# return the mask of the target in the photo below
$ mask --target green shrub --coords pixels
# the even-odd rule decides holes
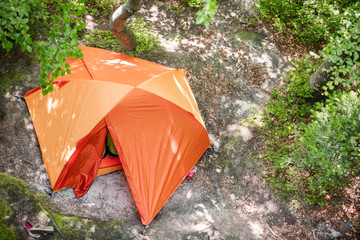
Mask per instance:
[[[336,36],[330,38],[329,42],[325,48],[320,52],[324,59],[336,64],[328,70],[332,75],[331,79],[324,88],[326,94],[328,94],[328,90],[338,89],[339,85],[343,88],[350,89],[358,88],[360,83],[360,11],[360,3],[356,3],[353,8],[347,11],[343,14],[344,18],[342,19],[341,26]]]
[[[126,52],[127,50],[120,40],[109,30],[94,30],[85,35],[83,39],[85,41],[87,46],[95,47],[103,49],[111,50],[117,52]]]
[[[352,178],[360,174],[360,103],[359,94],[353,91],[346,93],[342,91],[337,91],[332,94],[325,104],[318,103],[315,110],[312,111],[314,120],[310,123],[303,126],[303,130],[297,137],[299,144],[299,148],[290,155],[291,161],[297,168],[297,172],[302,173],[308,173],[304,179],[305,188],[304,197],[305,201],[312,204],[317,203],[321,205],[326,202],[326,195],[341,191],[350,182]]]
[[[286,34],[293,34],[298,36],[300,43],[310,45],[308,44],[319,45],[332,35],[338,31],[339,29],[343,11],[344,11],[353,4],[353,1],[327,0],[320,0],[316,1],[310,0],[260,0],[256,5],[261,17],[266,21],[272,21],[276,29]]]
[[[275,135],[284,138],[294,135],[295,131],[293,124],[306,121],[310,114],[311,104],[307,101],[311,97],[312,91],[307,83],[309,76],[315,71],[319,64],[309,60],[304,60],[292,63],[294,69],[287,74],[285,83],[283,87],[274,90],[271,95],[272,99],[268,102],[267,107],[264,111],[264,117],[265,127],[268,131],[269,137],[273,137]]]
[[[295,186],[298,184],[297,179],[292,175],[295,173],[293,167],[284,161],[284,157],[289,155],[296,147],[296,143],[294,139],[296,132],[300,130],[297,124],[308,121],[313,105],[307,100],[311,97],[312,91],[307,83],[309,76],[318,68],[319,64],[308,59],[293,63],[293,70],[289,72],[285,79],[285,83],[280,89],[276,89],[272,92],[271,99],[268,103],[266,108],[263,113],[263,118],[264,126],[260,129],[265,145],[265,152],[264,161],[269,165],[267,182],[273,189],[282,190],[276,192],[284,197],[294,190]]]
[[[264,137],[266,154],[264,159],[269,165],[267,182],[282,197],[295,199],[302,199],[311,204],[324,205],[328,199],[340,192],[360,173],[359,153],[360,135],[360,107],[358,91],[360,80],[360,34],[360,4],[354,1],[324,0],[317,1],[305,0],[260,0],[258,7],[260,14],[265,20],[273,22],[278,30],[288,34],[298,35],[301,43],[319,45],[328,42],[319,55],[312,53],[315,58],[320,59],[316,62],[307,60],[301,61],[295,70],[290,71],[286,79],[285,86],[272,92],[272,97],[264,111],[265,126],[261,129]],[[331,79],[324,88],[325,94],[329,96],[325,103],[310,104],[312,90],[307,85],[310,76],[319,66],[324,61],[329,61],[336,64],[329,71],[332,75]]]
[[[23,51],[28,50],[30,53],[32,50],[32,44],[33,40],[39,36],[39,32],[34,29],[45,27],[44,23],[48,18],[48,14],[46,10],[47,7],[45,1],[35,0],[20,0],[14,1],[6,0],[0,2],[0,39],[2,48],[9,52],[16,46],[19,46]]]
[[[16,46],[20,47],[22,51],[33,52],[37,53],[41,66],[39,78],[39,82],[44,94],[52,91],[53,87],[52,82],[60,75],[65,75],[65,73],[70,73],[69,66],[65,61],[67,57],[72,57],[77,58],[82,57],[81,51],[77,48],[78,44],[77,40],[78,34],[85,26],[80,16],[86,12],[83,4],[85,0],[72,1],[58,0],[54,1],[34,0],[27,1],[23,0],[5,0],[0,3],[0,35],[1,47],[10,53]]]
[[[86,2],[85,0],[85,5],[89,13],[90,14],[96,18],[109,18],[110,16],[116,8],[120,6],[127,1],[125,0],[121,0],[120,2],[116,0],[87,0]]]

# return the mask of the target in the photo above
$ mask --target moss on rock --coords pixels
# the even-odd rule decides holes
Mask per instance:
[[[229,36],[230,40],[234,42],[244,42],[248,44],[253,47],[256,46],[261,46],[261,42],[265,35],[249,31],[239,31]]]
[[[23,80],[26,76],[26,73],[17,72],[13,71],[9,71],[11,72],[0,72],[0,80],[1,78],[0,85],[0,92],[3,96],[8,90],[9,92],[10,87],[14,85],[20,84],[22,78]]]
[[[102,222],[98,222],[94,220],[80,218],[76,216],[61,215],[50,210],[47,210],[51,215],[65,237],[67,239],[133,239],[128,236],[124,236],[123,226],[125,222],[123,221]],[[61,236],[59,235],[55,234],[54,239]]]
[[[131,236],[124,234],[123,230],[128,223],[129,222],[121,221],[105,222],[86,219],[68,215],[63,215],[56,213],[54,209],[48,207],[49,203],[45,201],[44,196],[32,192],[29,188],[29,184],[22,180],[5,173],[0,173],[0,239],[15,239],[20,238],[14,233],[27,234],[22,230],[23,220],[23,216],[26,215],[28,220],[29,221],[38,219],[39,214],[43,217],[48,217],[47,214],[51,215],[56,224],[64,235],[66,239],[132,239]],[[65,239],[56,229],[53,234],[49,235],[46,239]],[[48,213],[44,213],[42,208],[39,206],[39,202],[43,202],[44,209]],[[19,237],[21,238],[25,237],[25,235]]]
[[[41,198],[41,195],[37,195],[31,192],[29,188],[29,185],[24,181],[18,178],[17,178],[5,173],[0,173],[0,194],[8,203],[9,201],[14,202],[26,199],[35,201],[35,203]],[[35,208],[35,204],[34,205]]]
[[[8,220],[11,216],[13,213],[12,209],[11,208],[5,200],[6,199],[0,198],[0,239],[6,239],[10,240],[15,239],[17,238],[15,233],[13,229],[10,226],[9,228]]]

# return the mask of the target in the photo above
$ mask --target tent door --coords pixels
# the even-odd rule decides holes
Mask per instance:
[[[109,131],[108,132],[107,136],[105,140],[104,147],[103,157],[101,160],[98,173],[97,176],[105,174],[114,171],[122,169],[121,161],[118,155],[116,155],[116,150]]]

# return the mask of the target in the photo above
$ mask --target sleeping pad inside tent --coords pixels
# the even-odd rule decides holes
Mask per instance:
[[[79,46],[83,54],[83,59],[74,59],[70,58],[66,61],[71,65],[71,74],[58,77],[54,83],[54,90],[44,96],[40,88],[36,88],[28,92],[24,97],[28,106],[38,139],[51,187],[55,192],[65,188],[73,188],[77,197],[83,196],[88,190],[96,176],[123,169],[129,185],[143,224],[148,225],[176,189],[210,144],[208,135],[194,96],[184,72],[123,54],[84,46]],[[110,134],[117,152],[116,156],[107,155],[103,158],[105,143],[107,134]]]

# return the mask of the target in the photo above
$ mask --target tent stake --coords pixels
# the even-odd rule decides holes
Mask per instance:
[[[11,95],[13,97],[17,98],[18,101],[24,101],[25,103],[25,100],[23,96]]]
[[[48,196],[46,200],[48,200],[53,196],[53,192],[52,189],[50,193],[48,193]]]
[[[149,225],[147,225],[144,227],[143,234],[144,235],[145,235],[147,230],[149,227]]]

